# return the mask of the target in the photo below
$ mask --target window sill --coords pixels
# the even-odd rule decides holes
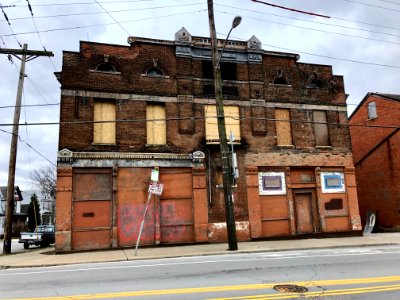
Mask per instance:
[[[117,146],[117,144],[115,143],[97,143],[93,142],[92,145],[97,146]]]
[[[296,147],[293,145],[277,145],[277,147],[285,149],[293,149]]]
[[[141,74],[141,77],[151,78],[164,79],[170,79],[170,76],[153,76],[145,74]]]
[[[329,150],[332,149],[332,146],[316,146],[316,149],[325,149]]]
[[[94,73],[108,74],[111,75],[121,75],[121,72],[105,71],[101,71],[90,69],[89,72]]]

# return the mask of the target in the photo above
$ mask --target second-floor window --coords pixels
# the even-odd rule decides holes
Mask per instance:
[[[93,143],[98,144],[116,144],[116,107],[115,102],[107,101],[94,101],[94,130]]]
[[[239,106],[224,106],[224,110],[226,130],[226,135],[228,140],[230,140],[231,131],[236,142],[240,141],[240,125]],[[217,120],[216,105],[205,105],[205,121],[206,139],[207,143],[219,143],[218,121]]]
[[[313,111],[314,132],[315,134],[316,146],[330,146],[329,131],[327,121],[327,116],[326,111]]]
[[[146,113],[147,145],[166,145],[166,117],[165,106],[162,104],[148,103],[146,107]]]
[[[237,64],[228,62],[220,62],[220,66],[221,76],[222,80],[237,80]],[[213,66],[212,61],[208,61],[204,60],[203,62],[202,60],[202,72],[203,76],[202,77],[206,79],[214,79]]]
[[[290,110],[288,109],[275,109],[276,129],[277,141],[277,145],[280,146],[292,146],[292,136],[291,129],[290,114]]]

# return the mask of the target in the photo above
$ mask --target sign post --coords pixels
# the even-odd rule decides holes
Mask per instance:
[[[135,256],[137,256],[138,247],[139,245],[143,229],[145,220],[149,205],[152,195],[156,195],[159,196],[162,194],[163,188],[163,184],[162,184],[158,182],[159,176],[159,170],[155,168],[155,169],[152,170],[151,176],[151,180],[148,191],[148,196],[146,205],[143,216],[143,219],[140,227],[135,249]]]

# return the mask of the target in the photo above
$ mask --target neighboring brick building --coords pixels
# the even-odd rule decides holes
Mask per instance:
[[[377,226],[383,228],[391,228],[400,230],[400,135],[399,127],[400,123],[400,95],[373,93],[368,93],[361,102],[351,116],[349,122],[351,126],[350,131],[352,140],[354,161],[356,169],[356,174],[361,217],[364,224],[367,211],[377,211]]]
[[[131,246],[135,244],[145,204],[152,169],[158,166],[164,189],[162,196],[152,199],[142,238],[142,244],[226,241],[226,234],[221,165],[215,108],[214,85],[209,38],[192,36],[183,27],[171,41],[132,37],[128,39],[129,46],[81,42],[79,52],[64,51],[62,72],[58,74],[61,85],[61,115],[57,193],[57,251]],[[343,78],[332,74],[331,66],[300,63],[298,54],[262,50],[260,41],[254,36],[247,42],[229,41],[221,61],[227,133],[233,133],[239,173],[234,189],[235,197],[234,208],[239,240],[278,236],[361,230],[346,105]]]

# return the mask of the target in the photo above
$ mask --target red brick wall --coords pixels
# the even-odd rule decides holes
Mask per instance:
[[[332,148],[323,150],[315,148],[315,141],[311,110],[294,108],[290,108],[293,141],[294,147],[290,149],[276,147],[275,108],[251,107],[248,102],[250,98],[264,99],[268,103],[306,104],[319,105],[345,105],[345,98],[343,78],[332,74],[331,66],[298,63],[291,57],[264,55],[262,64],[239,64],[237,68],[237,81],[223,81],[224,86],[238,87],[238,96],[232,96],[230,100],[241,100],[240,116],[242,144],[237,148],[240,177],[236,191],[235,213],[238,221],[248,220],[245,168],[249,158],[245,153],[256,154],[275,153],[278,158],[285,159],[286,166],[297,165],[304,165],[304,158],[312,154],[315,159],[321,153],[325,154],[334,153],[336,166],[347,165],[351,149],[348,127],[344,126],[347,121],[345,112],[327,111],[328,122],[341,123],[329,125],[330,137]],[[198,102],[208,98],[214,102],[213,96],[204,96],[203,85],[214,85],[214,80],[202,78],[202,60],[178,57],[175,57],[175,46],[163,44],[146,44],[136,43],[131,46],[123,46],[81,42],[79,52],[64,52],[62,75],[62,90],[72,90],[142,95],[154,95],[154,101],[163,96],[193,95]],[[93,137],[93,110],[94,98],[79,98],[79,108],[75,109],[76,98],[72,96],[62,96],[61,111],[61,122],[89,121],[84,124],[73,124],[61,123],[60,130],[59,149],[67,148],[72,151],[84,151],[165,152],[188,153],[198,150],[207,151],[205,140],[204,106],[199,103],[166,102],[167,130],[167,146],[153,149],[146,148],[146,102],[135,100],[116,100],[116,117],[118,121],[116,131],[117,145],[92,145]],[[220,222],[225,219],[223,199],[216,197],[216,202],[210,204],[209,222]],[[109,55],[109,62],[114,65],[118,74],[109,74],[90,71],[104,61],[104,55]],[[141,76],[156,63],[166,77],[156,78]],[[317,72],[322,84],[321,88],[306,87],[308,78],[312,72]],[[278,70],[282,70],[290,85],[286,86],[272,84]],[[253,165],[266,165],[272,162],[261,160],[257,162],[253,161]],[[325,156],[321,156],[320,166],[326,165]],[[336,83],[335,90],[330,86],[333,79]],[[299,155],[291,156],[287,154],[294,153]]]
[[[352,116],[350,120],[350,131],[352,140],[353,154],[355,163],[360,213],[363,224],[365,223],[366,214],[368,210],[377,210],[377,225],[384,227],[400,227],[400,170],[399,166],[400,133],[397,129],[400,118],[400,102],[383,98],[374,94],[370,94]],[[369,120],[367,106],[373,100],[376,104],[377,118]],[[396,130],[398,131],[385,141],[383,140]],[[379,147],[372,151],[372,149],[382,142],[384,141]],[[384,128],[384,126],[393,126],[396,128]],[[367,127],[368,125],[376,126],[378,127]]]

